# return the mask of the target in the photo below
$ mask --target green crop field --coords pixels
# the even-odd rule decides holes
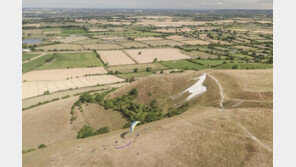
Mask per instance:
[[[34,60],[27,63],[24,63],[22,66],[23,73],[34,70],[35,69],[38,67],[39,67],[45,64],[47,59],[48,59],[54,54],[49,54],[45,55],[39,58]]]
[[[62,35],[86,35],[86,32],[82,29],[62,29],[62,33],[61,31]]]
[[[41,54],[23,54],[22,57],[22,62],[27,61],[25,60],[30,60],[30,59],[39,55]]]
[[[186,60],[180,60],[178,61],[174,61],[162,62],[160,63],[172,69],[204,69],[204,66],[190,62]]]
[[[95,53],[91,52],[84,52],[80,53],[61,53],[63,54],[58,53],[54,60],[43,65],[38,67],[37,69],[41,70],[48,69],[58,69],[67,68],[72,67],[70,68],[81,67],[87,67],[94,66],[98,67],[99,66],[103,66],[102,62],[97,58]]]
[[[139,72],[137,73],[131,73],[121,74],[117,74],[118,77],[124,78],[139,77],[141,77],[146,76],[154,73],[150,72]]]

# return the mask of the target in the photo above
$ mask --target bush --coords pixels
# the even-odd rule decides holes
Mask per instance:
[[[129,95],[132,96],[138,97],[136,96],[138,96],[138,92],[136,88],[134,88],[130,91]]]
[[[51,93],[49,91],[45,91],[44,94],[45,95],[49,95]]]
[[[91,97],[90,92],[84,92],[79,98],[80,102],[83,102],[81,103],[86,102],[90,102],[88,103],[94,102],[94,100],[92,96]]]
[[[133,70],[136,74],[138,72],[138,68],[136,68]]]
[[[236,64],[232,66],[232,69],[239,69],[239,66]]]
[[[79,130],[77,138],[79,139],[80,138],[85,138],[91,136],[95,135],[94,134],[94,131],[92,127],[84,125],[82,128],[82,129]]]
[[[147,67],[146,70],[147,72],[151,72],[152,70],[152,68],[151,67]]]
[[[154,63],[157,62],[158,59],[156,58],[155,57],[153,61]]]
[[[44,144],[40,144],[38,148],[38,149],[45,148],[47,146]]]
[[[109,128],[107,127],[102,127],[98,129],[95,133],[95,135],[100,134],[110,133],[109,132]]]

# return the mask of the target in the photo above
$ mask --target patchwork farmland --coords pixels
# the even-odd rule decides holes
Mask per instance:
[[[23,166],[187,166],[267,166],[272,166],[273,161],[272,156],[272,114],[273,110],[272,83],[273,53],[273,30],[272,11],[264,10],[188,10],[184,11],[180,10],[92,9],[39,9],[23,8],[22,76],[23,142]],[[133,133],[128,133],[130,124],[135,121],[140,121]],[[125,159],[133,156],[133,160]]]

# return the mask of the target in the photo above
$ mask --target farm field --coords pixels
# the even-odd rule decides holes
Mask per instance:
[[[44,63],[43,65],[37,67],[36,70],[56,69],[70,68],[91,67],[98,67],[103,66],[103,65],[99,58],[97,58],[96,54],[92,52],[82,52],[78,53],[59,53],[56,55],[52,61]]]
[[[30,60],[30,59],[35,57],[39,55],[40,54],[22,54],[22,62],[27,61],[25,60]]]
[[[82,77],[86,75],[93,75],[102,74],[106,74],[107,72],[104,67],[95,67],[91,68],[82,68],[62,69],[57,69],[45,70],[33,71],[23,74],[22,78],[23,82],[24,80],[29,81],[49,81],[62,80],[74,78],[78,77]]]
[[[101,50],[106,50],[115,49],[119,49],[124,48],[120,46],[115,44],[89,44],[87,45],[83,45],[84,48],[94,50],[92,49]]]
[[[167,45],[171,46],[180,45],[185,45],[183,44],[182,43],[170,40],[146,40],[141,42],[144,43],[150,46],[160,46]]]
[[[100,56],[100,57],[104,63],[109,65],[108,66],[120,65],[127,64],[134,64],[135,62],[130,58],[121,50],[114,50],[110,51],[97,51],[97,52]]]
[[[23,167],[40,166],[150,166],[188,166],[192,167],[233,166],[272,166],[273,162],[273,27],[273,10],[203,10],[123,9],[37,8],[23,8],[22,59],[22,150],[22,163]],[[134,120],[140,122],[131,134],[129,127]]]
[[[39,47],[35,48],[38,50],[51,51],[52,51],[59,50],[57,51],[66,50],[83,50],[83,47],[81,45],[73,44],[57,44],[55,45],[51,45]]]
[[[115,83],[119,82],[123,82],[124,80],[115,76],[111,75],[100,75],[96,76],[89,76],[70,79],[66,80],[50,81],[41,81],[23,82],[22,85],[23,89],[22,90],[22,99],[25,99],[31,97],[42,95],[47,91],[49,91],[49,93],[54,92],[65,90],[74,89],[84,87],[95,86],[99,84],[100,85]]]
[[[145,47],[149,46],[142,43],[136,42],[119,42],[121,43],[117,43],[117,44],[126,48],[139,48]]]
[[[184,59],[191,58],[181,53],[180,53],[179,49],[169,48],[162,48],[158,49],[135,49],[125,50],[125,52],[139,63],[148,63],[153,62],[156,58],[157,60],[158,61],[164,61],[175,60]]]
[[[134,72],[134,69],[137,68],[139,72],[144,72],[148,70],[146,69],[150,67],[152,71],[163,70],[168,69],[168,68],[164,66],[159,63],[148,63],[146,64],[141,64],[127,65],[129,66],[124,65],[108,67],[108,71],[113,71],[113,72],[117,71],[121,73],[130,73]]]

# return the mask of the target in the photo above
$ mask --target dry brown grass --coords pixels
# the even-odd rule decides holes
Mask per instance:
[[[54,49],[59,50],[81,50],[85,49],[80,45],[76,44],[58,44],[54,45],[51,45],[40,47],[35,48],[38,50],[41,49],[47,51],[52,50],[56,50]]]
[[[133,134],[128,134],[126,140],[120,137],[121,134],[128,131],[128,129],[117,130],[108,134],[96,136],[79,140],[69,140],[50,145],[46,148],[27,153],[23,155],[23,166],[140,166],[198,166],[202,167],[223,166],[227,167],[232,166],[272,166],[273,162],[273,153],[254,140],[254,137],[272,150],[273,137],[272,130],[272,110],[267,107],[259,107],[247,108],[239,106],[235,108],[221,110],[217,105],[221,97],[217,83],[212,78],[207,77],[204,83],[208,90],[203,94],[191,101],[191,107],[184,113],[180,115],[143,125],[137,126]],[[174,102],[170,97],[179,93],[194,83],[193,78],[205,72],[209,73],[217,79],[223,88],[223,93],[226,98],[225,104],[229,101],[235,98],[241,98],[235,101],[244,100],[243,104],[249,102],[264,102],[261,98],[252,94],[257,92],[251,92],[247,89],[244,89],[239,81],[241,74],[248,73],[248,70],[239,70],[227,73],[225,70],[214,71],[209,70],[205,71],[189,71],[184,73],[166,74],[149,76],[134,82],[110,94],[110,97],[116,97],[126,93],[133,88],[138,88],[139,94],[136,101],[143,104],[148,104],[152,99],[156,99],[160,100],[161,107]],[[254,74],[250,73],[249,78],[253,79],[265,72],[264,70],[254,70]],[[251,82],[258,91],[264,90],[262,84],[258,84]],[[116,146],[123,145],[131,141],[129,146],[123,149],[115,149]],[[271,94],[264,91],[263,98]],[[270,78],[270,74],[264,74],[266,78]],[[149,97],[147,91],[152,91]],[[265,80],[265,82],[272,82],[272,80]],[[95,111],[96,106],[88,106],[94,108]],[[246,96],[245,93],[251,94]]]
[[[117,49],[121,49],[122,47],[118,45],[114,44],[90,44],[86,45],[82,45],[87,49],[89,49],[94,50],[92,49],[103,50]]]

